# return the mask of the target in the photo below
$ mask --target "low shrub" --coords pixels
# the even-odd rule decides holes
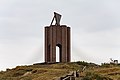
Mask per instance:
[[[109,78],[104,76],[93,73],[89,72],[88,73],[87,71],[86,76],[84,76],[82,80],[95,80],[93,79],[98,80],[113,80]]]

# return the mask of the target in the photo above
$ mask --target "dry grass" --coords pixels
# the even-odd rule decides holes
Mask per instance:
[[[58,78],[67,74],[71,71],[77,70],[81,71],[84,66],[87,66],[86,70],[83,72],[84,76],[84,79],[82,80],[92,80],[90,79],[86,79],[89,78],[95,78],[93,79],[97,80],[97,78],[101,80],[120,80],[120,66],[118,65],[112,66],[107,65],[107,67],[105,66],[99,66],[95,64],[83,62],[73,62],[71,63],[64,63],[48,64],[39,64],[35,65],[23,66],[17,66],[17,67],[12,69],[8,69],[5,71],[1,71],[0,74],[0,80],[53,80],[58,79]]]
[[[61,76],[68,74],[70,71],[77,70],[82,68],[81,65],[78,65],[74,63],[58,63],[54,64],[40,64],[36,65],[24,66],[17,66],[16,68],[10,69],[6,69],[8,70],[4,72],[0,72],[0,80],[52,80],[60,77]]]
[[[84,72],[87,73],[89,72],[92,73],[103,76],[104,77],[110,78],[112,80],[120,80],[120,66],[118,65],[119,66],[114,65],[116,66],[108,67],[100,67],[92,69],[88,69]]]

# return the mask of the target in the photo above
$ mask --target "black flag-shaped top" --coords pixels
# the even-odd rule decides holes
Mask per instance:
[[[54,11],[54,16],[51,23],[51,26],[55,18],[55,20],[56,21],[55,25],[60,25],[60,23],[61,15],[55,12]]]

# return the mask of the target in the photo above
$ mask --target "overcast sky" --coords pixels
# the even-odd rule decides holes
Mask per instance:
[[[118,0],[0,0],[0,70],[5,70],[3,69],[14,67],[18,65],[33,64],[33,63],[44,62],[44,27],[51,24],[50,23],[51,21],[53,16],[53,12],[55,11],[63,15],[62,16],[61,24],[65,24],[71,27],[72,33],[71,32],[72,38],[72,61],[78,61],[82,60],[90,62],[98,63],[99,64],[103,62],[109,62],[109,58],[117,59],[120,60],[120,35],[119,37],[120,31],[120,1]]]

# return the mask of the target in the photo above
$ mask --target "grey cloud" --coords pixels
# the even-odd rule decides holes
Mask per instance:
[[[13,65],[18,64],[24,64],[37,62],[42,61],[44,53],[40,53],[45,51],[44,50],[44,26],[49,25],[53,16],[53,12],[55,11],[60,13],[64,16],[62,16],[61,24],[66,24],[70,26],[72,30],[72,42],[73,46],[72,55],[73,55],[72,60],[73,62],[73,58],[77,60],[83,60],[92,61],[98,63],[103,62],[103,60],[107,60],[111,56],[120,60],[117,56],[119,55],[118,53],[120,52],[119,48],[120,44],[119,42],[120,38],[119,36],[120,32],[119,25],[120,27],[120,11],[119,7],[120,7],[119,3],[120,1],[116,0],[117,1],[109,0],[62,0],[58,1],[58,0],[54,1],[42,0],[34,0],[36,1],[30,0],[1,0],[0,3],[0,54],[5,57],[4,58],[0,57],[0,63],[1,61],[2,65],[8,64],[6,67],[12,66],[6,62],[9,60]],[[14,57],[17,55],[23,56],[22,59],[24,60],[20,60]],[[97,59],[99,58],[99,60],[97,60],[93,57],[97,55]],[[28,55],[30,56],[26,58],[24,55]],[[6,55],[10,54],[9,59]],[[13,57],[15,61],[11,60]],[[35,59],[32,59],[32,55],[33,57]],[[8,48],[8,52],[6,51]],[[113,54],[116,53],[116,55]]]

